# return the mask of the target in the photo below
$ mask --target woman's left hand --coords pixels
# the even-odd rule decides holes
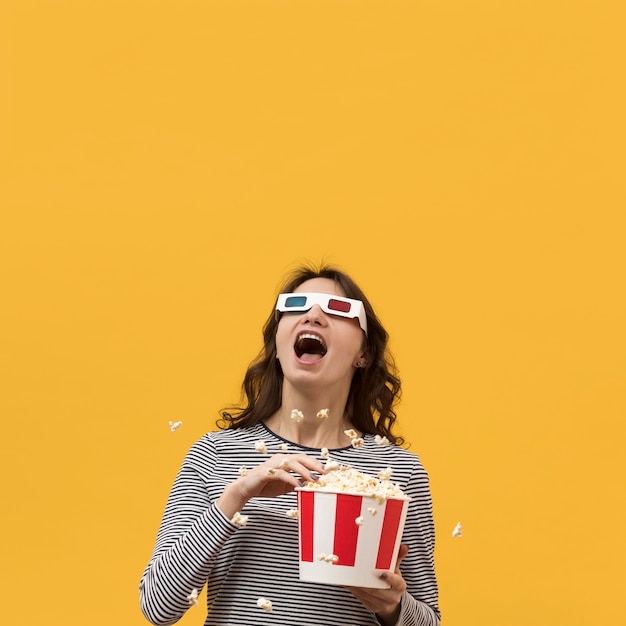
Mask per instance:
[[[381,578],[385,579],[390,585],[389,589],[366,588],[360,587],[346,587],[366,608],[377,614],[380,621],[384,626],[392,626],[396,623],[400,613],[400,602],[403,594],[406,589],[406,584],[400,572],[399,567],[401,562],[407,554],[409,549],[406,544],[401,544],[394,573],[390,571],[380,573]]]

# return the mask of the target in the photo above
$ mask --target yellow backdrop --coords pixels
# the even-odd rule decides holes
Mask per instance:
[[[445,626],[599,625],[624,623],[625,489],[623,462],[626,427],[625,164],[623,1],[231,0],[3,0],[0,10],[0,341],[2,445],[2,622],[11,625],[145,625],[138,606],[138,581],[152,547],[166,495],[185,452],[214,423],[218,409],[237,398],[244,369],[261,345],[260,330],[284,273],[302,259],[336,262],[352,273],[370,296],[389,331],[405,387],[399,424],[431,475],[437,530],[437,566]],[[202,624],[205,608],[191,608],[180,624]],[[458,520],[464,525],[463,539],[450,536]],[[174,434],[168,421],[184,421]]]

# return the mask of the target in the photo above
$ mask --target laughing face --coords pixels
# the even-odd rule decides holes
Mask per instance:
[[[345,385],[349,386],[355,371],[355,363],[362,358],[364,347],[364,334],[360,327],[358,319],[343,317],[326,313],[317,304],[305,312],[291,312],[283,313],[279,322],[276,337],[277,354],[287,383],[296,386],[318,384],[326,386]],[[347,296],[334,281],[326,278],[314,278],[303,283],[295,289],[295,293],[322,293],[343,296]]]

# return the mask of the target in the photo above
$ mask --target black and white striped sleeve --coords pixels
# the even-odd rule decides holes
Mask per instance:
[[[164,626],[176,623],[191,605],[187,598],[194,588],[200,592],[218,555],[221,548],[227,540],[237,529],[210,500],[205,483],[196,465],[197,459],[202,455],[204,465],[214,463],[216,458],[207,457],[207,451],[211,452],[212,447],[206,445],[206,439],[202,444],[202,451],[198,450],[199,442],[190,449],[174,482],[161,523],[153,553],[140,581],[140,605],[145,616],[151,623]]]
[[[401,613],[396,626],[440,626],[440,611],[438,605],[438,587],[435,574],[434,559],[435,535],[432,504],[428,476],[422,465],[418,463],[414,468],[405,492],[412,498],[409,506],[409,510],[403,536],[403,542],[409,544],[409,552],[400,565],[401,572],[407,584],[407,589],[402,598]]]

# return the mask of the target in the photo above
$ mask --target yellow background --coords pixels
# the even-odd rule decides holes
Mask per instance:
[[[174,475],[189,445],[213,426],[219,408],[237,399],[242,375],[261,344],[261,329],[283,275],[301,259],[339,263],[364,286],[390,333],[405,387],[399,426],[430,471],[438,536],[437,567],[445,626],[599,625],[625,623],[626,556],[624,455],[626,406],[625,183],[624,9],[622,1],[177,0],[4,0],[0,5],[0,329],[2,508],[1,621],[11,625],[142,625],[137,588]],[[180,623],[200,625],[203,606],[191,609]],[[458,520],[465,527],[462,540],[450,537]],[[170,433],[169,420],[185,423]]]

